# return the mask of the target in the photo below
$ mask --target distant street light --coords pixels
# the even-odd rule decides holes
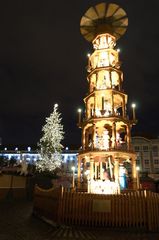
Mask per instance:
[[[74,190],[75,186],[75,168],[76,167],[72,166],[72,173],[73,171],[72,176],[72,187]]]
[[[31,147],[28,147],[27,150],[29,153],[31,151]]]
[[[140,189],[140,180],[139,175],[140,167],[138,166],[136,167],[137,173],[137,189]]]

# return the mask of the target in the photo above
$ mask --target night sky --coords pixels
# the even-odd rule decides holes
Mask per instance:
[[[41,129],[45,122],[45,118],[52,112],[54,103],[58,103],[60,111],[62,115],[65,134],[64,146],[80,146],[80,129],[77,128],[77,108],[81,107],[84,111],[83,99],[88,91],[88,87],[86,77],[87,53],[92,51],[92,46],[81,36],[79,26],[81,17],[91,5],[96,5],[102,1],[84,0],[70,0],[66,1],[40,0],[13,0],[1,1],[0,8],[0,121],[0,135],[3,145],[36,145],[41,135]],[[127,13],[129,20],[128,32],[116,43],[121,50],[120,58],[123,63],[121,68],[124,73],[124,88],[129,97],[128,108],[131,114],[130,104],[134,101],[138,107],[136,113],[138,120],[138,124],[133,130],[133,134],[155,137],[159,136],[159,48],[158,44],[159,40],[159,0],[153,0],[149,1],[143,0],[125,0],[117,1],[113,0],[112,2],[120,5]]]

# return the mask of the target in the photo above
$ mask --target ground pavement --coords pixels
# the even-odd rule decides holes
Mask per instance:
[[[114,231],[110,229],[109,230],[101,229],[91,229],[70,227],[62,226],[57,228],[51,226],[40,220],[32,215],[32,202],[22,201],[13,201],[9,200],[11,201],[0,202],[0,240],[61,240],[65,239],[76,240],[76,239],[81,240],[117,240],[115,239],[124,240],[159,240],[159,234],[147,233],[142,233],[131,231],[132,232],[122,231],[118,230]]]

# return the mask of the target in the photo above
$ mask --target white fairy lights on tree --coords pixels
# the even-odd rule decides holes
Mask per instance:
[[[60,113],[58,111],[58,104],[54,104],[54,109],[50,116],[46,118],[46,124],[44,125],[42,129],[43,135],[41,139],[39,144],[40,150],[41,160],[37,162],[36,166],[39,171],[49,171],[51,172],[58,168],[60,168],[62,161],[62,156],[61,152],[63,147],[61,143],[64,137],[63,125],[61,123]]]

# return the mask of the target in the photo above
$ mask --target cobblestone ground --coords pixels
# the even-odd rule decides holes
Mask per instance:
[[[124,240],[159,240],[159,234],[138,233],[133,231],[129,232],[108,230],[100,229],[92,229],[78,228],[64,227],[55,228],[32,216],[32,203],[24,201],[11,201],[9,202],[0,202],[0,240],[56,240],[69,239],[74,240],[72,239],[85,240],[117,240],[115,239]]]

